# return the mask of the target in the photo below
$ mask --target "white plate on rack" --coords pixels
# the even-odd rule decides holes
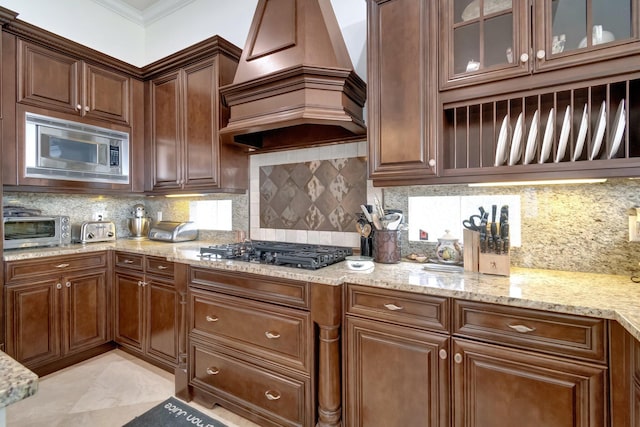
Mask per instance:
[[[523,113],[521,112],[517,119],[515,128],[513,134],[508,164],[511,166],[515,165],[520,159],[522,152],[521,142],[522,138],[523,130]]]
[[[572,160],[575,161],[581,156],[585,141],[588,128],[588,106],[589,105],[585,104],[579,130],[577,135],[575,149],[573,155]]]
[[[594,134],[592,151],[589,157],[589,160],[592,160],[599,154],[606,126],[606,101],[603,101],[601,107],[596,124]]]
[[[613,127],[612,144],[611,149],[609,155],[609,159],[614,158],[618,151],[624,132],[626,124],[625,99],[622,99],[619,104],[615,119],[613,123]]]
[[[555,160],[554,162],[557,163],[561,161],[564,158],[565,154],[571,126],[571,110],[570,106],[567,106],[564,117],[563,124],[561,130],[558,147]]]
[[[545,163],[549,156],[551,151],[551,147],[552,143],[554,130],[555,120],[554,108],[550,108],[549,114],[543,138],[543,142],[540,153],[539,162],[541,164]]]
[[[501,166],[506,160],[506,142],[508,134],[508,120],[509,116],[507,114],[503,120],[499,134],[497,143],[495,161],[494,166]]]
[[[540,111],[536,110],[533,116],[530,126],[529,133],[525,150],[524,164],[529,164],[533,160],[535,156],[536,142],[539,120],[539,112]]]

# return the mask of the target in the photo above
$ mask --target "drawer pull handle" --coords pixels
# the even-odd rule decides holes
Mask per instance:
[[[265,336],[269,339],[276,339],[280,338],[281,335],[279,333],[275,332],[266,331],[265,334]]]
[[[535,331],[535,328],[531,328],[524,325],[518,325],[520,324],[514,325],[509,324],[508,327],[520,333],[527,333]]]
[[[216,322],[220,319],[218,317],[214,316],[207,315],[205,318],[207,322]]]
[[[212,367],[214,368],[208,368],[206,369],[206,373],[209,375],[215,375],[219,374],[220,370],[218,368]]]
[[[384,304],[384,307],[388,309],[388,310],[395,311],[403,310],[404,308],[404,307],[396,305],[392,303],[387,303],[389,304]]]
[[[168,267],[163,265],[159,265],[157,268],[160,270],[164,270],[168,268]]]
[[[280,399],[281,397],[280,393],[274,391],[268,390],[265,393],[265,397],[266,395],[267,399],[272,401]]]
[[[57,268],[65,268],[69,266],[71,264],[66,263],[63,263],[58,265],[54,266]]]
[[[123,263],[128,264],[133,264],[134,262],[134,261],[129,259],[125,259],[123,262]]]

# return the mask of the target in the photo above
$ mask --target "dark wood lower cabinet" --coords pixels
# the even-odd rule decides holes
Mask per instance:
[[[607,367],[594,364],[459,339],[454,339],[453,358],[453,427],[509,427],[513,426],[530,427],[604,427],[608,425],[606,404],[608,371]]]
[[[110,342],[112,338],[109,317],[109,298],[108,275],[106,266],[106,253],[101,256],[88,258],[76,257],[70,262],[58,262],[61,270],[77,267],[77,271],[69,271],[65,276],[34,270],[31,278],[26,274],[12,281],[11,274],[22,271],[21,261],[10,263],[8,270],[10,274],[5,289],[7,317],[7,353],[29,368],[42,375],[74,362],[73,356],[83,354],[92,355],[92,351]],[[91,264],[94,260],[105,262],[102,268],[82,270],[82,263]],[[22,262],[26,271],[30,268],[27,262]]]
[[[345,325],[346,352],[345,361],[347,375],[346,400],[344,415],[346,426],[390,426],[417,427],[440,426],[444,427],[449,425],[449,413],[448,384],[449,360],[447,356],[450,338],[448,336],[380,322],[347,317]]]
[[[122,252],[116,252],[115,259],[116,268],[114,276],[115,310],[115,341],[126,349],[134,352],[165,369],[171,371],[177,367],[181,361],[186,364],[186,350],[184,342],[184,316],[186,292],[186,265],[172,263],[160,258]]]

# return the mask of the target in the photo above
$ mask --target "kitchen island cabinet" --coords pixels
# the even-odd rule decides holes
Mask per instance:
[[[99,353],[111,347],[107,345],[113,339],[109,313],[109,297],[110,293],[107,252],[102,251],[91,254],[65,257],[52,257],[45,260],[27,260],[4,263],[6,281],[4,290],[7,314],[6,337],[6,350],[8,354],[38,374],[43,375]]]
[[[163,71],[153,73],[147,82],[146,111],[148,131],[147,152],[152,154],[148,166],[148,190],[158,193],[181,191],[228,191],[235,192],[247,190],[248,156],[244,149],[232,145],[221,144],[218,131],[225,126],[229,118],[228,108],[223,105],[219,93],[219,87],[232,82],[240,54],[239,49],[219,37],[214,37],[209,40],[148,66],[149,69]],[[196,53],[202,58],[197,61],[191,59]]]
[[[172,371],[185,362],[184,325],[184,309],[186,298],[186,265],[168,262],[162,258],[122,252],[115,252],[114,290],[115,302],[115,341],[124,348],[167,370]]]

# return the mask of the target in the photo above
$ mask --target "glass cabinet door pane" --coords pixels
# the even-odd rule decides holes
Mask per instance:
[[[454,30],[454,73],[458,74],[470,71],[477,71],[480,67],[480,46],[479,42],[480,34],[480,26],[478,22],[459,27]]]
[[[484,60],[483,67],[489,67],[514,62],[513,53],[513,15],[509,13],[485,20],[484,29]]]
[[[551,3],[552,37],[550,41],[552,54],[558,54],[564,52],[568,52],[614,41],[628,39],[634,36],[632,28],[632,0],[546,0]]]

